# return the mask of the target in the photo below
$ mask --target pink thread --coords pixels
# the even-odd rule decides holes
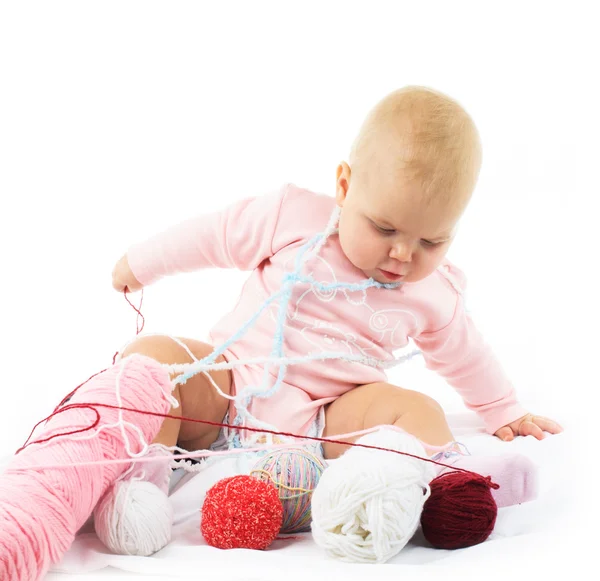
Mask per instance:
[[[157,416],[163,418],[169,417],[175,419],[214,426],[247,431],[263,434],[269,434],[294,438],[295,440],[342,444],[352,447],[358,447],[389,452],[414,458],[437,465],[483,478],[482,476],[474,472],[454,466],[448,465],[431,459],[392,449],[376,446],[341,440],[342,437],[352,437],[372,432],[378,430],[380,426],[356,432],[334,436],[328,438],[305,436],[297,434],[242,426],[235,426],[228,424],[173,415],[101,403],[72,404],[79,408],[89,408],[94,406],[118,409],[143,415]],[[206,456],[229,455],[243,451],[234,449],[221,452],[213,452],[205,451],[184,455],[178,455],[176,459],[182,459]],[[282,445],[270,445],[268,449],[289,447],[293,444],[284,444]],[[402,429],[392,426],[385,426],[386,428],[399,432],[405,433]],[[56,437],[65,436],[64,432],[44,439],[44,442]],[[243,449],[244,452],[266,449],[262,447]],[[496,489],[500,487],[488,478],[490,487]],[[41,442],[37,440],[23,446],[20,450],[24,449],[28,446]],[[449,447],[430,446],[435,449],[445,449]],[[81,462],[70,465],[73,466],[82,466]],[[46,469],[50,466],[41,466],[40,469]],[[62,411],[72,406],[68,404]],[[86,429],[92,429],[93,425]],[[76,430],[82,432],[88,430]]]
[[[128,443],[132,453],[137,454],[157,435],[164,418],[169,416],[170,405],[164,395],[171,393],[171,384],[167,371],[153,359],[137,354],[115,365],[118,351],[113,358],[113,366],[93,375],[67,395],[48,418],[39,422],[0,478],[0,533],[3,542],[0,548],[0,579],[19,579],[23,581],[40,581],[52,564],[58,562],[73,542],[76,532],[85,522],[108,487],[113,484],[131,460],[125,449]],[[285,436],[303,440],[337,443],[398,453],[477,476],[494,488],[499,488],[490,479],[469,471],[403,452],[340,440],[343,436],[350,437],[369,432],[377,428],[330,438],[319,438],[205,421],[179,417],[183,420],[230,428]],[[141,312],[143,293],[138,310],[129,300],[125,289],[124,297],[142,319],[141,327],[137,323],[137,335],[143,330],[145,320]],[[38,425],[47,422],[40,438],[33,442],[29,441]],[[100,429],[94,437],[77,438],[73,436],[96,428]],[[78,390],[89,382],[85,397],[93,397],[97,403],[81,401],[84,395]],[[91,426],[84,413],[91,409],[96,416]],[[119,379],[121,401],[129,405],[118,405],[116,383]],[[137,426],[141,431],[142,442],[139,434],[124,422]],[[154,410],[140,410],[138,406],[151,404]],[[177,457],[181,459],[201,456],[197,453]],[[237,453],[233,450],[214,454]],[[80,459],[77,463],[71,462],[72,457]],[[123,364],[125,368],[123,375],[119,375]],[[447,447],[428,446],[440,450]],[[125,443],[124,434],[131,442]],[[32,444],[44,445],[31,448]],[[72,403],[62,407],[70,399]]]
[[[168,374],[156,361],[144,356],[133,356],[90,381],[86,390],[73,395],[74,405],[52,416],[41,435],[45,443],[41,448],[26,448],[13,458],[0,479],[0,580],[38,581],[43,578],[51,565],[58,562],[71,545],[79,528],[83,525],[106,490],[126,468],[125,464],[66,467],[41,471],[32,469],[45,461],[59,465],[69,464],[74,458],[90,461],[112,460],[127,457],[124,435],[128,438],[133,453],[139,453],[145,444],[156,436],[162,423],[162,412],[167,413],[170,406],[164,394],[170,393],[171,385]],[[93,438],[68,438],[63,435],[83,426],[88,428],[90,405],[82,400],[90,397],[98,401],[96,405],[100,426],[105,428]],[[151,407],[156,414],[141,415],[127,411],[143,405]],[[116,385],[119,376],[120,394],[125,410],[119,410]],[[141,443],[139,434],[124,422],[136,425],[140,430],[145,442]],[[57,434],[64,437],[53,439]]]

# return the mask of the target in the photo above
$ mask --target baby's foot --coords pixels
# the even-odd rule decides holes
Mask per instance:
[[[432,457],[436,461],[483,475],[491,477],[492,481],[499,485],[500,489],[490,489],[498,508],[519,504],[533,500],[537,497],[538,489],[537,468],[533,462],[525,456],[518,454],[511,454],[495,456],[467,456],[454,452],[442,452]],[[438,466],[439,475],[453,470]]]

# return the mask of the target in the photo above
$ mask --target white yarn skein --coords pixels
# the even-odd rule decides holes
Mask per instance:
[[[423,506],[430,494],[429,482],[434,478],[435,472],[431,463],[406,456],[384,451],[352,447],[324,471],[312,497],[312,532],[315,542],[324,549],[329,556],[348,562],[360,562],[383,563],[399,553],[418,529]],[[406,433],[384,428],[358,439],[357,443],[392,449],[427,458],[426,450],[416,438]]]
[[[168,496],[155,485],[150,482],[135,480],[117,481],[107,492],[94,510],[95,528],[97,535],[107,548],[116,554],[128,555],[149,556],[166,546],[171,540],[173,517],[173,509]]]

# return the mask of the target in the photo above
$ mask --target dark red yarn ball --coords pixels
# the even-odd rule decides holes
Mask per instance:
[[[216,483],[207,493],[202,509],[201,532],[209,545],[223,549],[239,548],[266,549],[275,539],[279,533],[283,519],[283,509],[277,489],[271,484],[246,475],[242,475],[223,479]]]
[[[490,486],[498,487],[491,483],[491,479],[463,472],[453,471],[439,476],[430,483],[431,494],[425,503],[421,517],[421,525],[424,536],[432,546],[442,549],[455,549],[469,547],[485,541],[493,530],[497,515],[497,505],[491,493]]]

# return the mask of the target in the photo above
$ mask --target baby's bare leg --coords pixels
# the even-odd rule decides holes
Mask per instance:
[[[120,521],[129,523],[126,535],[114,534],[114,522],[109,513],[99,510],[95,511],[95,528],[100,539],[114,552],[121,554],[149,555],[164,547],[171,539],[172,508],[168,499],[171,476],[171,453],[160,446],[152,446],[142,458],[132,460],[122,476],[107,492],[103,501],[106,507],[118,502],[123,490],[129,499],[132,494],[135,501],[125,503],[120,510]],[[172,409],[169,415],[217,422],[221,422],[228,409],[230,400],[222,396],[203,373],[198,373],[172,391],[180,406]],[[145,355],[163,364],[186,364],[204,358],[213,352],[213,347],[198,341],[160,336],[145,335],[138,337],[123,350],[122,358],[135,354]],[[189,451],[207,448],[218,438],[219,427],[169,417],[164,420],[160,430],[153,442],[169,448],[176,445]],[[211,377],[220,390],[226,395],[230,394],[232,382],[230,370],[211,372]],[[157,533],[147,535],[152,528]],[[225,361],[222,356],[217,361]]]
[[[358,387],[343,395],[329,405],[325,413],[326,424],[324,437],[368,429],[380,425],[394,425],[415,436],[424,443],[436,446],[442,446],[455,440],[448,426],[443,409],[435,400],[421,393],[397,387],[388,383],[374,383]],[[347,445],[324,443],[325,458],[335,458],[342,454],[348,447]],[[431,455],[436,451],[425,446],[426,452]],[[347,441],[353,441],[358,438],[354,438]]]
[[[170,415],[215,422],[221,422],[229,406],[229,400],[220,395],[204,374],[198,373],[182,384],[178,385],[173,392],[180,405],[170,410]],[[170,447],[176,445],[189,450],[207,449],[218,438],[219,428],[193,422],[186,422],[173,418],[166,418],[154,442]],[[134,353],[145,355],[166,364],[192,363],[193,359],[185,348],[168,336],[148,336],[140,336],[127,346],[121,356],[125,357]],[[196,359],[201,359],[209,355],[213,350],[212,346],[195,340],[178,338],[190,351]],[[222,392],[229,395],[231,390],[231,372],[227,370],[209,372],[211,376]],[[216,362],[225,361],[221,355]]]
[[[326,425],[324,437],[357,431],[381,425],[394,425],[415,436],[425,444],[425,451],[429,457],[438,451],[426,445],[443,446],[454,441],[442,408],[432,399],[421,393],[399,388],[387,383],[375,383],[356,388],[340,397],[329,405],[325,413]],[[532,500],[537,496],[537,469],[533,462],[525,456],[514,454],[495,456],[457,456],[443,459],[443,463],[491,477],[494,482],[500,485],[500,489],[491,491],[498,507],[508,506]],[[347,445],[324,443],[324,453],[326,458],[336,458],[347,449]]]

